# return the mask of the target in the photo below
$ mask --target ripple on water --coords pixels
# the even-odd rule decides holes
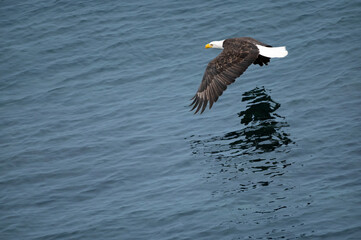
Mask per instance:
[[[242,100],[247,104],[246,109],[238,113],[241,125],[239,130],[226,133],[221,136],[193,136],[191,145],[195,154],[204,154],[208,158],[207,163],[212,166],[206,176],[209,182],[221,183],[219,188],[212,193],[214,197],[232,196],[239,201],[239,217],[234,221],[244,225],[251,224],[259,225],[266,224],[268,218],[287,219],[297,207],[305,207],[303,203],[291,203],[289,199],[296,187],[292,182],[288,182],[279,177],[287,174],[287,170],[294,163],[288,159],[287,154],[290,150],[289,144],[295,144],[287,130],[289,126],[285,118],[279,115],[277,111],[281,105],[272,99],[269,90],[257,87],[244,93]],[[247,197],[245,201],[242,196]]]

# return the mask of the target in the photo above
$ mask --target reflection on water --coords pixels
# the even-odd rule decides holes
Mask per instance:
[[[288,125],[284,118],[275,112],[282,106],[272,99],[267,89],[263,88],[256,88],[243,94],[242,101],[246,103],[246,109],[238,113],[240,120],[240,130],[233,131],[220,136],[200,138],[202,140],[193,140],[192,145],[195,154],[202,153],[210,158],[210,163],[216,163],[212,170],[208,173],[207,178],[210,181],[214,180],[218,182],[223,181],[222,189],[213,194],[230,194],[239,193],[247,191],[254,191],[253,194],[260,194],[266,200],[267,204],[260,204],[251,209],[239,208],[243,211],[249,211],[262,214],[274,212],[287,208],[285,202],[287,198],[287,194],[293,187],[287,182],[282,181],[279,177],[285,174],[287,167],[291,165],[287,160],[288,145],[293,142],[287,132]],[[271,187],[269,195],[265,195],[262,189]]]
[[[206,154],[217,155],[224,157],[234,157],[242,155],[249,155],[260,154],[273,151],[292,142],[288,134],[283,129],[288,126],[288,125],[284,118],[274,112],[280,108],[280,104],[274,101],[268,93],[268,91],[263,87],[261,88],[256,88],[243,94],[242,101],[247,103],[246,110],[239,112],[238,115],[241,119],[240,123],[242,127],[240,130],[234,131],[227,133],[223,136],[216,136],[209,139],[195,141],[192,143],[203,145]]]
[[[259,153],[273,151],[277,148],[290,143],[289,134],[282,131],[282,127],[286,127],[289,125],[283,120],[285,119],[274,112],[280,107],[280,104],[276,102],[269,96],[264,88],[257,88],[244,93],[242,101],[248,102],[247,109],[239,113],[238,116],[241,117],[241,123],[246,125],[247,127],[240,130],[231,132],[226,134],[219,140],[234,140],[229,143],[230,149],[242,149],[242,154]]]

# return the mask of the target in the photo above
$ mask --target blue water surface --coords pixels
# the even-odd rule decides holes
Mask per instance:
[[[0,239],[7,239],[230,239],[358,239],[361,234],[361,62],[361,5],[359,1],[211,1],[144,1],[61,1],[49,0],[17,1],[3,0],[0,6]],[[188,106],[200,83],[207,63],[221,52],[216,49],[203,49],[209,41],[248,36],[274,46],[286,46],[290,54],[286,58],[272,59],[269,66],[251,66],[219,99],[212,109],[195,116]]]

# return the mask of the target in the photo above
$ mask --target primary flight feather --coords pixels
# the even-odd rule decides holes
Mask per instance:
[[[202,114],[209,102],[209,108],[212,108],[213,103],[217,101],[219,96],[226,90],[227,86],[234,82],[251,64],[268,65],[270,58],[281,58],[287,56],[288,53],[285,47],[274,47],[267,45],[252,38],[246,37],[234,38],[211,42],[204,47],[207,48],[218,48],[223,50],[216,58],[209,62],[198,90],[192,100],[191,107],[193,104],[192,110],[196,109],[195,114],[200,110]]]

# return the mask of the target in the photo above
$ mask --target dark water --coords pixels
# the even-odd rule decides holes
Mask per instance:
[[[361,5],[360,1],[247,1],[97,1],[0,1],[0,113],[0,239],[357,239],[361,234],[361,62]],[[273,59],[267,67],[251,66],[244,75],[229,87],[212,109],[201,115],[193,115],[187,106],[199,85],[207,63],[218,54],[218,50],[203,48],[210,41],[248,35],[273,46],[287,46],[290,55],[283,59]]]

